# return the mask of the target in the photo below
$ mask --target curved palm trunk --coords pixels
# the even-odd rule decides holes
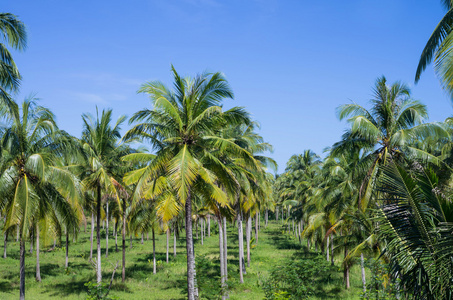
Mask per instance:
[[[105,256],[107,259],[108,255],[108,248],[109,230],[109,204],[107,200],[106,205],[106,252]]]
[[[25,242],[23,238],[21,236],[20,241],[20,300],[24,300],[25,298]]]
[[[36,231],[36,281],[41,282],[40,267],[40,252],[39,235],[39,229],[37,226]]]
[[[96,230],[97,246],[97,264],[96,273],[98,286],[100,284],[102,280],[101,265],[101,246],[100,241],[101,241],[100,237],[101,207],[101,187],[99,184],[97,187],[97,226]]]
[[[95,225],[94,222],[95,220],[94,213],[92,210],[91,219],[91,227],[90,244],[91,244],[90,249],[90,261],[92,260],[93,254],[93,238]],[[54,239],[54,243],[55,245],[55,241]]]
[[[125,199],[123,199],[123,210],[122,208],[123,215],[122,222],[123,220],[122,233],[122,282],[125,282],[125,273],[126,255],[125,256],[126,248],[126,208]]]
[[[193,239],[192,228],[192,210],[191,195],[189,190],[185,205],[186,237],[187,261],[187,274],[188,296],[188,300],[195,300],[195,273],[194,264],[195,266],[194,259]]]
[[[153,249],[153,274],[156,274],[156,263],[155,246],[155,232],[153,227],[152,229],[152,233]]]

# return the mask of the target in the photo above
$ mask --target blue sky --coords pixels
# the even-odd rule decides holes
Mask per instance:
[[[411,86],[414,98],[428,105],[431,121],[441,121],[453,114],[450,98],[443,92],[431,66],[423,73],[420,83],[414,86],[414,76],[420,54],[427,40],[444,13],[440,1],[389,0],[375,1],[352,0],[344,1],[333,0],[323,1],[234,0],[230,1],[211,0],[57,1],[6,0],[2,3],[3,11],[18,15],[28,28],[29,37],[27,50],[21,53],[15,52],[14,57],[24,78],[18,100],[34,94],[57,115],[59,126],[74,135],[80,136],[82,126],[81,113],[94,113],[96,104],[99,108],[112,108],[116,117],[123,114],[130,116],[139,109],[150,106],[147,96],[135,94],[144,81],[157,79],[171,85],[170,64],[174,65],[178,72],[185,75],[194,75],[205,70],[224,72],[235,93],[235,100],[226,102],[225,106],[245,106],[261,124],[260,134],[276,148],[272,156],[278,161],[282,173],[289,157],[310,148],[319,154],[326,147],[339,140],[347,125],[336,118],[335,107],[351,101],[367,106],[372,93],[371,89],[377,76],[385,75],[390,83],[400,80]]]

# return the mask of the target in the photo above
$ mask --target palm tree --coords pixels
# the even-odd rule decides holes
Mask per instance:
[[[23,102],[21,110],[16,102],[9,102],[9,106],[4,108],[5,118],[8,124],[2,133],[1,146],[3,150],[0,171],[0,191],[1,197],[0,208],[6,210],[7,216],[5,230],[14,226],[19,226],[20,242],[20,298],[25,299],[25,240],[30,234],[34,224],[48,214],[58,214],[69,220],[77,221],[70,217],[72,212],[70,204],[66,201],[65,197],[76,197],[76,190],[71,173],[57,165],[63,153],[73,148],[71,144],[72,139],[63,132],[59,131],[54,120],[54,115],[47,109],[38,105],[34,99],[28,99]],[[39,269],[39,252],[37,265]]]
[[[158,81],[148,82],[142,85],[138,92],[149,94],[153,106],[153,110],[145,109],[135,113],[129,122],[143,122],[136,125],[126,134],[126,138],[138,138],[150,142],[156,151],[156,158],[143,169],[131,173],[125,178],[126,182],[137,182],[138,186],[146,185],[146,181],[156,183],[154,190],[170,185],[174,191],[175,197],[169,198],[180,202],[185,208],[186,231],[188,300],[192,300],[196,296],[192,225],[192,201],[195,194],[203,195],[204,199],[213,199],[223,206],[227,205],[227,195],[217,184],[221,183],[225,188],[225,192],[234,191],[235,182],[233,176],[224,167],[223,163],[212,154],[212,150],[233,152],[245,160],[254,160],[249,153],[229,140],[215,135],[216,131],[229,124],[237,124],[242,123],[249,118],[242,108],[234,108],[224,113],[220,105],[224,98],[232,98],[233,94],[227,82],[221,73],[204,73],[193,78],[181,78],[172,65],[174,81],[174,91],[170,90],[162,83]]]
[[[101,220],[101,209],[102,193],[113,194],[118,200],[117,191],[118,181],[121,180],[121,157],[128,153],[128,148],[119,143],[121,139],[120,131],[121,125],[125,120],[124,116],[120,117],[112,127],[112,110],[102,110],[101,118],[98,114],[95,120],[90,114],[83,114],[82,117],[84,125],[82,135],[82,145],[85,155],[85,159],[84,163],[81,167],[82,182],[86,188],[94,192],[96,199],[96,214],[97,226],[96,230],[97,246],[97,257],[96,264],[97,282],[99,285],[102,279],[101,266],[100,224]]]
[[[369,153],[362,160],[360,167],[367,170],[361,185],[359,193],[360,206],[365,209],[368,205],[379,166],[384,165],[390,160],[398,160],[409,156],[415,158],[436,163],[441,162],[438,158],[426,151],[416,148],[414,144],[434,135],[440,136],[449,136],[443,126],[435,123],[422,123],[428,116],[426,106],[417,101],[410,98],[410,89],[399,81],[388,87],[386,78],[382,76],[376,80],[374,91],[374,98],[370,101],[373,105],[370,111],[355,103],[343,105],[337,108],[340,120],[349,117],[348,121],[351,125],[351,129],[344,134],[342,141],[335,143],[332,148],[331,153],[335,156],[350,152],[358,148]]]
[[[452,32],[453,24],[453,3],[449,0],[441,0],[442,4],[447,11],[432,33],[425,46],[420,57],[415,77],[416,84],[420,80],[421,74],[434,59],[435,65],[435,69],[444,89],[451,95],[453,94],[453,62],[452,64],[453,55],[450,50],[453,44],[453,36]]]
[[[17,92],[20,84],[21,76],[13,59],[11,54],[4,43],[0,43],[0,98],[4,101],[12,101],[9,96],[9,92]],[[24,50],[26,47],[26,42],[27,36],[25,26],[15,15],[8,13],[0,13],[0,31],[5,42],[11,47],[17,50]]]

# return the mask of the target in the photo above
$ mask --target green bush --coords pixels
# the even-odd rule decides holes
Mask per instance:
[[[319,285],[330,283],[332,273],[336,271],[335,267],[331,266],[322,255],[317,255],[315,256],[290,259],[286,260],[281,264],[273,268],[268,278],[263,282],[262,287],[264,291],[266,299],[274,300],[287,299],[305,299],[312,295],[316,294]]]
[[[109,284],[100,284],[94,283],[90,281],[90,282],[84,284],[88,288],[86,300],[113,300],[117,298],[112,297],[108,297],[109,288],[108,290],[108,288]]]

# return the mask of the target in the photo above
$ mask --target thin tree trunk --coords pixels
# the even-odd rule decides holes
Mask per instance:
[[[108,255],[108,252],[109,246],[108,242],[109,238],[109,204],[107,200],[106,203],[106,252],[105,256],[107,259]]]
[[[224,235],[224,267],[225,281],[229,280],[228,279],[228,275],[227,258],[227,224],[226,217],[223,217]]]
[[[144,244],[144,233],[142,233],[141,236],[141,244]]]
[[[204,243],[204,222],[202,218],[201,220],[201,245],[205,244]]]
[[[97,226],[96,230],[97,246],[97,270],[96,268],[97,274],[97,281],[98,285],[100,284],[102,280],[101,263],[101,246],[100,241],[101,241],[100,237],[101,207],[101,187],[99,184],[97,187]]]
[[[224,236],[224,231],[222,223],[222,218],[220,217],[218,218],[219,236],[219,257],[220,261],[221,279],[222,295],[222,299],[225,299],[225,291],[226,287],[225,283],[226,279],[225,271],[224,256],[224,239],[223,234]]]
[[[330,259],[329,252],[329,247],[330,239],[330,235],[327,236],[326,245],[326,257],[328,263]]]
[[[66,247],[65,262],[65,268],[68,268],[68,260],[69,244],[69,234],[67,229],[66,232]]]
[[[171,229],[167,228],[166,245],[166,261],[167,265],[169,261],[169,244],[170,234],[170,230]]]
[[[25,300],[25,242],[23,238],[21,236],[20,241],[20,300]]]
[[[251,216],[249,215],[247,220],[246,229],[246,233],[247,251],[247,267],[250,267],[250,248],[251,230],[251,226],[252,228],[251,221]]]
[[[331,234],[330,244],[331,250],[331,264],[333,267],[334,263],[334,249],[333,238],[333,234]]]
[[[258,215],[258,229],[260,232],[261,228],[261,214],[259,210]]]
[[[92,210],[91,219],[91,227],[90,244],[91,244],[90,249],[90,259],[89,259],[91,262],[93,255],[93,239],[95,224],[94,225],[95,216],[94,218],[94,213]],[[55,239],[54,241],[54,246],[55,244]]]
[[[237,215],[238,231],[239,251],[239,261],[240,279],[240,283],[244,283],[243,276],[243,271],[244,265],[243,267],[244,257],[243,238],[242,220],[240,211]]]
[[[211,233],[211,227],[210,224],[211,226],[210,219],[210,215],[208,215],[208,237],[210,237]]]
[[[7,257],[7,244],[8,234],[7,230],[4,234],[4,251],[3,258],[6,259]]]
[[[188,296],[188,300],[195,300],[195,271],[193,239],[192,222],[192,207],[190,191],[189,192],[186,200],[185,207],[186,213],[185,218],[186,224],[186,238],[187,260],[187,276]]]
[[[177,244],[176,246],[177,242],[176,235],[176,231],[174,228],[174,234],[173,232],[174,238],[174,242],[173,247],[174,257],[176,257],[176,252]]]
[[[199,239],[198,234],[198,228],[199,230],[198,226],[199,228],[198,224],[198,220],[195,221],[196,233],[196,240],[198,240]]]
[[[87,219],[84,213],[84,233],[88,232],[87,231]]]
[[[344,271],[344,282],[347,290],[348,289],[350,288],[349,271],[349,265],[347,264],[345,264]],[[344,253],[344,257],[346,258],[348,254],[348,250],[346,246],[345,245]]]
[[[122,225],[122,282],[125,282],[125,274],[126,254],[126,201],[127,200],[123,199],[122,204],[122,211],[123,215],[122,220],[123,224]]]
[[[362,280],[363,288],[363,292],[366,293],[366,278],[364,262],[364,257],[362,252],[361,254],[361,270]]]
[[[259,227],[258,222],[258,212],[255,216],[255,244],[258,245],[258,230],[259,232],[258,227]]]
[[[266,209],[265,212],[265,228],[267,228],[268,224],[268,209]]]
[[[153,274],[156,274],[157,273],[156,266],[156,262],[155,245],[155,235],[154,226],[152,229],[152,233],[153,249]]]
[[[36,228],[36,281],[41,282],[40,267],[40,252],[39,229],[37,225]]]
[[[118,252],[118,240],[117,242],[118,235],[118,231],[117,233],[118,227],[118,220],[116,220],[115,225],[115,230],[114,228],[115,232],[115,251]]]

